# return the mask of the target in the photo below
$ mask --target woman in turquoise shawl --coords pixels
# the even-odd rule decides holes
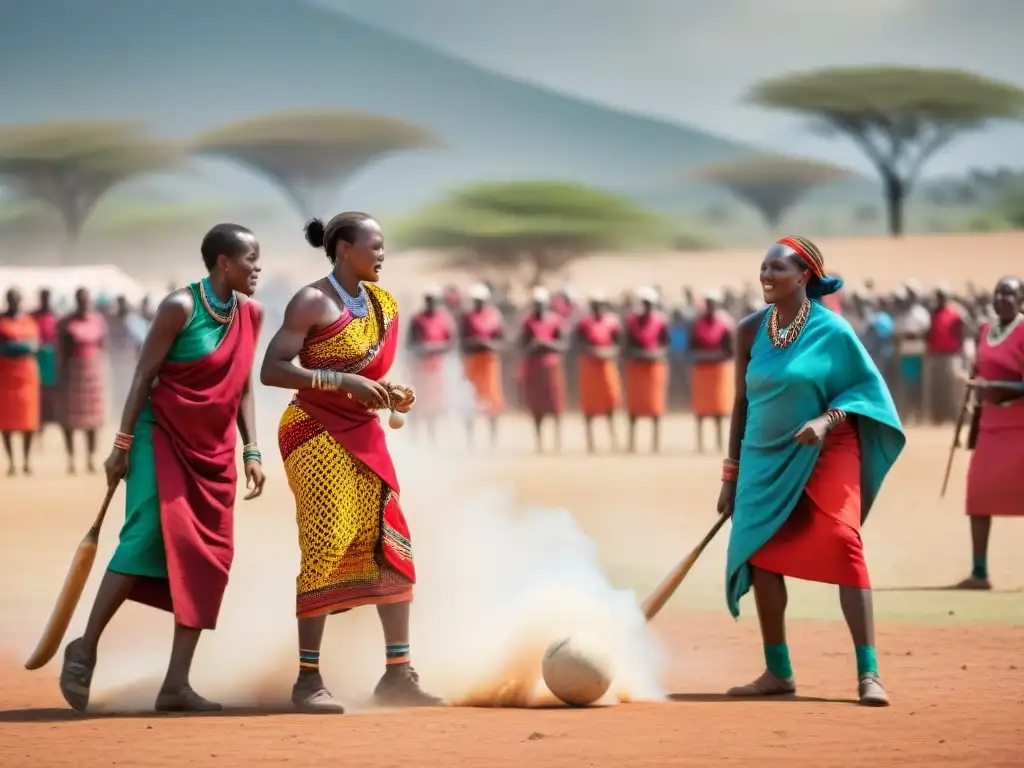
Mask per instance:
[[[870,586],[859,529],[906,440],[890,394],[883,379],[848,323],[816,300],[839,289],[843,282],[825,274],[821,252],[806,238],[786,237],[775,244],[764,257],[760,274],[766,308],[740,322],[737,344],[737,393],[731,427],[729,457],[725,460],[719,512],[732,515],[726,574],[727,603],[734,618],[739,615],[739,599],[753,587],[762,633],[767,670],[755,682],[729,690],[731,696],[764,696],[796,692],[785,633],[786,576],[839,585],[841,606],[855,644],[861,704],[885,707],[890,702],[878,676]]]

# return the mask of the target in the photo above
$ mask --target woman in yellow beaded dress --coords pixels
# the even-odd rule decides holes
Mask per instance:
[[[297,613],[299,628],[299,672],[291,700],[301,711],[340,712],[344,709],[325,687],[319,671],[320,649],[327,615],[366,605],[377,605],[386,642],[386,670],[374,693],[378,703],[388,706],[430,706],[441,700],[422,692],[409,659],[409,610],[415,576],[408,529],[399,504],[399,486],[377,411],[390,407],[406,413],[415,401],[411,391],[382,381],[396,357],[399,313],[395,298],[377,285],[384,260],[384,237],[379,224],[366,213],[350,212],[337,215],[325,225],[316,218],[306,226],[306,239],[314,248],[323,248],[334,269],[326,277],[299,290],[286,309],[281,328],[269,344],[260,376],[263,384],[297,391],[280,422],[279,443],[290,486],[295,497],[302,566],[297,581]]]

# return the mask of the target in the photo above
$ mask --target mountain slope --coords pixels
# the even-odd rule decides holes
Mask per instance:
[[[217,124],[278,109],[343,107],[396,116],[435,129],[449,145],[447,150],[404,154],[386,158],[361,174],[343,198],[399,211],[423,202],[450,185],[483,178],[540,177],[561,178],[632,191],[663,180],[668,171],[723,160],[751,149],[685,126],[624,113],[502,77],[352,19],[293,0],[114,0],[88,4],[77,0],[34,0],[26,3],[5,3],[0,10],[0,100],[3,122],[26,122],[86,116],[142,118],[168,136],[185,136]],[[271,191],[248,176],[213,165],[201,180],[188,180],[187,187],[265,196]]]

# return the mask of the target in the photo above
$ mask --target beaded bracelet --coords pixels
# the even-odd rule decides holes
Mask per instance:
[[[120,450],[128,452],[131,448],[134,440],[134,436],[130,434],[120,432],[116,432],[114,439],[114,448]]]
[[[847,419],[847,413],[840,409],[828,409],[825,414],[827,425],[827,431],[830,432]]]
[[[251,460],[256,462],[262,464],[262,454],[258,447],[255,443],[245,444],[243,448],[242,453],[243,462],[247,462]]]
[[[727,458],[723,460],[722,473],[722,482],[729,482],[734,483],[738,480],[739,465],[739,461],[731,458]]]

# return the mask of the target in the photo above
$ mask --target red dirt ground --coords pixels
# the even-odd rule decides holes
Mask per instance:
[[[136,768],[184,764],[236,767],[337,765],[553,768],[557,766],[894,766],[1023,766],[1024,751],[1024,627],[1000,625],[1021,620],[1019,553],[1024,529],[1010,521],[999,521],[993,543],[992,574],[1006,591],[990,594],[890,591],[885,586],[945,584],[962,575],[970,558],[961,503],[965,460],[959,459],[948,499],[937,501],[936,489],[948,444],[948,430],[912,430],[910,443],[864,533],[876,592],[881,670],[894,704],[889,710],[856,707],[853,653],[832,590],[793,585],[790,637],[801,697],[788,700],[736,702],[720,693],[759,674],[763,666],[752,603],[744,601],[744,619],[733,623],[721,605],[721,567],[726,536],[714,541],[674,600],[653,626],[676,656],[663,679],[674,700],[586,710],[496,710],[457,708],[404,712],[367,711],[335,718],[268,712],[230,712],[216,716],[79,716],[67,710],[56,687],[56,664],[32,673],[22,670],[15,630],[35,636],[92,511],[98,478],[64,478],[57,440],[49,439],[33,478],[0,479],[0,641],[0,760],[3,768],[120,765]],[[585,457],[575,422],[568,429],[565,456],[533,458],[527,426],[510,422],[498,458],[463,457],[466,478],[488,476],[513,486],[526,503],[569,507],[600,547],[606,567],[616,580],[645,593],[706,530],[713,518],[718,458],[691,453],[692,424],[675,418],[666,427],[666,454],[660,457]],[[290,526],[290,500],[278,468],[272,471],[267,494],[238,518],[247,533],[239,552],[254,546],[253,521],[274,518]],[[111,627],[113,647],[132,642],[132,624],[152,616],[140,609]],[[114,525],[104,532],[105,548],[117,538]]]
[[[761,669],[756,626],[751,622],[734,623],[716,616],[697,614],[658,625],[670,646],[685,650],[689,666],[672,665],[668,679],[672,702],[661,704],[628,704],[593,710],[494,710],[455,708],[404,712],[375,712],[339,717],[247,712],[210,716],[81,716],[67,710],[56,689],[53,669],[29,674],[10,658],[1,667],[4,684],[0,699],[0,743],[4,766],[163,766],[187,762],[224,767],[345,764],[403,768],[410,766],[625,766],[782,765],[845,766],[1019,766],[1024,764],[1024,662],[1011,664],[1024,639],[1021,627],[885,627],[880,632],[881,666],[895,705],[885,710],[856,707],[851,654],[844,627],[830,622],[806,622],[793,626],[790,635],[801,695],[787,700],[736,702],[721,697],[722,689],[740,680],[725,678],[718,669],[746,659],[751,677]]]

